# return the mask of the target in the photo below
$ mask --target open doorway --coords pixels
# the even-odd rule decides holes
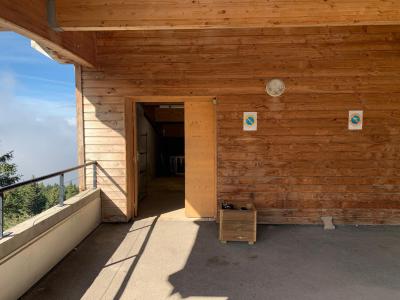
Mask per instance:
[[[183,103],[136,103],[136,124],[137,128],[136,137],[137,171],[138,178],[137,185],[138,217],[149,217],[163,214],[180,215],[184,216],[185,198],[185,145],[184,122],[184,107]]]
[[[215,218],[217,212],[216,189],[216,130],[215,97],[190,96],[185,97],[173,96],[151,96],[153,97],[127,98],[125,104],[125,121],[127,136],[127,193],[134,217],[159,216],[175,219],[188,218]]]

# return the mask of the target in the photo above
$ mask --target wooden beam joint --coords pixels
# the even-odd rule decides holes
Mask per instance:
[[[74,63],[88,67],[94,67],[96,58],[95,51],[95,38],[94,33],[85,32],[56,32],[48,25],[49,21],[55,22],[55,16],[48,15],[48,11],[56,13],[51,7],[56,2],[52,1],[39,1],[21,0],[17,2],[12,0],[5,0],[0,2],[0,28],[4,28],[18,33],[34,41],[42,47],[46,48],[55,53],[54,57],[59,57],[63,59],[59,61],[62,62]]]
[[[47,0],[47,20],[50,27],[51,28],[55,31],[57,32],[61,32],[63,31],[62,28],[59,27],[57,23],[56,12],[56,5],[55,0]]]

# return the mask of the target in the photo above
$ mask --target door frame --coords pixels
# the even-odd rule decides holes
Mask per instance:
[[[216,96],[131,96],[125,98],[125,112],[126,156],[126,166],[127,206],[127,210],[130,218],[135,218],[138,214],[138,173],[139,169],[137,164],[138,160],[137,145],[137,127],[136,104],[139,103],[181,103],[185,104],[187,102],[211,102],[217,105],[217,100]],[[217,128],[216,109],[214,109],[215,140],[214,147],[215,158],[214,161],[214,174],[215,172],[214,189],[215,193],[214,198],[215,203],[214,218],[217,216],[217,149]]]

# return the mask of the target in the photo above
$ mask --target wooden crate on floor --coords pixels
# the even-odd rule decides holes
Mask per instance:
[[[257,213],[256,209],[254,205],[250,203],[234,203],[234,209],[220,209],[219,239],[223,242],[232,241],[246,241],[250,244],[255,243],[256,239],[257,217]]]

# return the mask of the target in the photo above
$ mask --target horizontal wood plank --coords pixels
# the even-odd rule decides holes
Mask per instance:
[[[374,25],[400,24],[400,4],[396,1],[366,0],[361,2],[356,0],[339,0],[321,1],[305,0],[301,1],[273,0],[268,1],[254,0],[241,1],[237,0],[209,0],[205,1],[177,0],[159,1],[149,0],[144,3],[132,0],[125,1],[113,0],[88,0],[84,2],[75,0],[57,0],[55,9],[58,26],[66,30],[137,30],[172,29],[231,28],[243,27],[247,28],[313,26]]]
[[[87,148],[86,159],[95,159],[114,176],[101,176],[107,192],[114,192],[113,179],[125,189],[124,170],[126,166],[124,108],[123,101],[127,98],[141,98],[145,101],[171,101],[195,96],[206,99],[216,96],[217,142],[217,189],[219,201],[251,201],[256,205],[261,223],[320,223],[320,216],[332,215],[336,223],[367,224],[389,224],[400,223],[400,163],[400,75],[398,71],[400,64],[400,26],[354,26],[349,27],[271,28],[219,30],[186,30],[106,32],[97,34],[97,51],[100,64],[97,69],[84,68],[83,74],[85,143]],[[275,99],[265,94],[265,84],[274,77],[283,78],[287,89],[283,96]],[[347,130],[348,110],[364,110],[364,127],[362,131]],[[258,111],[258,132],[243,132],[242,121],[244,111]],[[114,202],[125,209],[119,193]]]

